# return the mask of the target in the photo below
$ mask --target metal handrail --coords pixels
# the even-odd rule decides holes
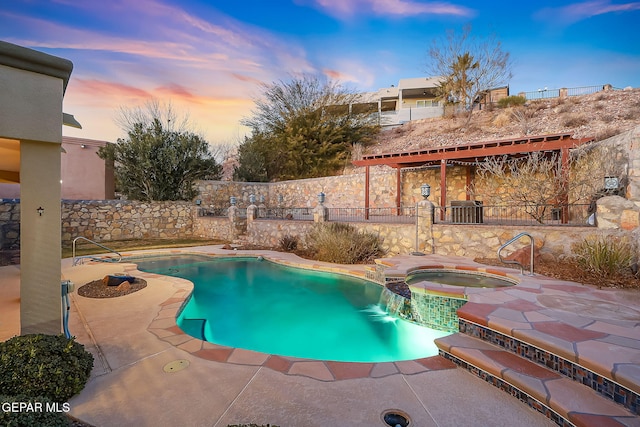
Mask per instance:
[[[77,265],[79,261],[87,258],[91,258],[91,259],[103,262],[114,262],[111,258],[107,261],[99,258],[88,256],[76,257],[76,242],[79,240],[83,240],[93,244],[109,252],[117,255],[118,257],[115,262],[120,262],[123,256],[118,252],[85,237],[79,236],[74,239],[72,243],[72,248],[73,266]]]
[[[506,264],[515,264],[519,265],[521,270],[521,274],[525,275],[524,270],[524,265],[516,260],[506,260],[502,258],[501,253],[502,250],[509,245],[524,236],[529,237],[530,241],[530,273],[526,275],[534,276],[534,239],[532,235],[526,232],[522,232],[517,235],[508,241],[499,248],[497,252],[498,257],[500,261]]]

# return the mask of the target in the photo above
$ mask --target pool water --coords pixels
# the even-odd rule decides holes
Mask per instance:
[[[452,271],[434,270],[421,270],[411,274],[406,278],[405,282],[410,285],[423,281],[428,281],[446,285],[481,288],[493,288],[513,286],[515,284],[513,281],[487,274]]]
[[[193,293],[177,318],[177,325],[191,336],[221,345],[285,356],[325,360],[357,362],[381,362],[417,359],[438,354],[433,340],[449,333],[429,329],[389,315],[379,302],[383,287],[371,282],[346,276],[287,267],[256,258],[181,258],[173,256],[169,258],[152,258],[137,262],[139,270],[188,279],[194,283]]]

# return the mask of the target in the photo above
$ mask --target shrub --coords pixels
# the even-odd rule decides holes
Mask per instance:
[[[24,404],[29,406],[21,410],[13,411],[0,411],[0,425],[4,426],[21,427],[36,426],[59,427],[70,427],[70,422],[64,412],[57,412],[62,410],[62,407],[58,404],[56,412],[56,404],[49,399],[41,397],[31,397],[23,395],[11,396],[0,395],[0,405]]]
[[[292,252],[296,250],[298,246],[299,240],[297,236],[293,236],[288,234],[283,236],[280,240],[279,245],[280,245],[280,249],[285,252]]]
[[[579,127],[588,123],[588,119],[584,116],[579,114],[569,114],[563,121],[563,126],[565,127],[572,128]]]
[[[34,397],[42,396],[56,402],[64,402],[82,390],[87,382],[93,366],[93,356],[85,350],[82,345],[61,335],[32,334],[14,337],[0,344],[0,394],[14,396],[19,394]]]
[[[625,271],[629,269],[633,261],[634,255],[634,249],[632,244],[625,238],[620,238],[599,236],[585,239],[581,242],[574,245],[573,250],[579,265],[587,270],[598,274],[606,278]]]
[[[345,264],[352,264],[368,262],[383,255],[385,251],[382,248],[382,241],[378,235],[371,233],[358,231],[354,226],[342,223],[325,223],[323,224],[318,224],[309,234],[306,241],[309,242],[309,248],[314,254],[316,259],[320,261]]]
[[[526,98],[522,96],[510,96],[503,98],[498,101],[498,107],[503,108],[505,108],[513,106],[520,106],[525,104],[526,102]]]

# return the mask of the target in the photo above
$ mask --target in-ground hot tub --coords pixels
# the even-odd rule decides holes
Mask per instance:
[[[489,273],[474,271],[468,271],[440,269],[424,269],[422,270],[416,270],[407,275],[405,282],[410,286],[419,282],[426,281],[445,285],[478,288],[496,288],[512,286],[518,283],[516,281],[504,276],[500,276]]]

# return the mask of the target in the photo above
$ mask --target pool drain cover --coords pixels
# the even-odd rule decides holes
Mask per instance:
[[[397,427],[408,427],[410,424],[410,419],[408,415],[402,411],[395,409],[391,409],[383,412],[381,417],[386,426]]]
[[[176,372],[184,369],[188,367],[189,366],[189,362],[188,360],[180,359],[182,360],[177,360],[167,363],[163,368],[164,372],[169,373]]]

